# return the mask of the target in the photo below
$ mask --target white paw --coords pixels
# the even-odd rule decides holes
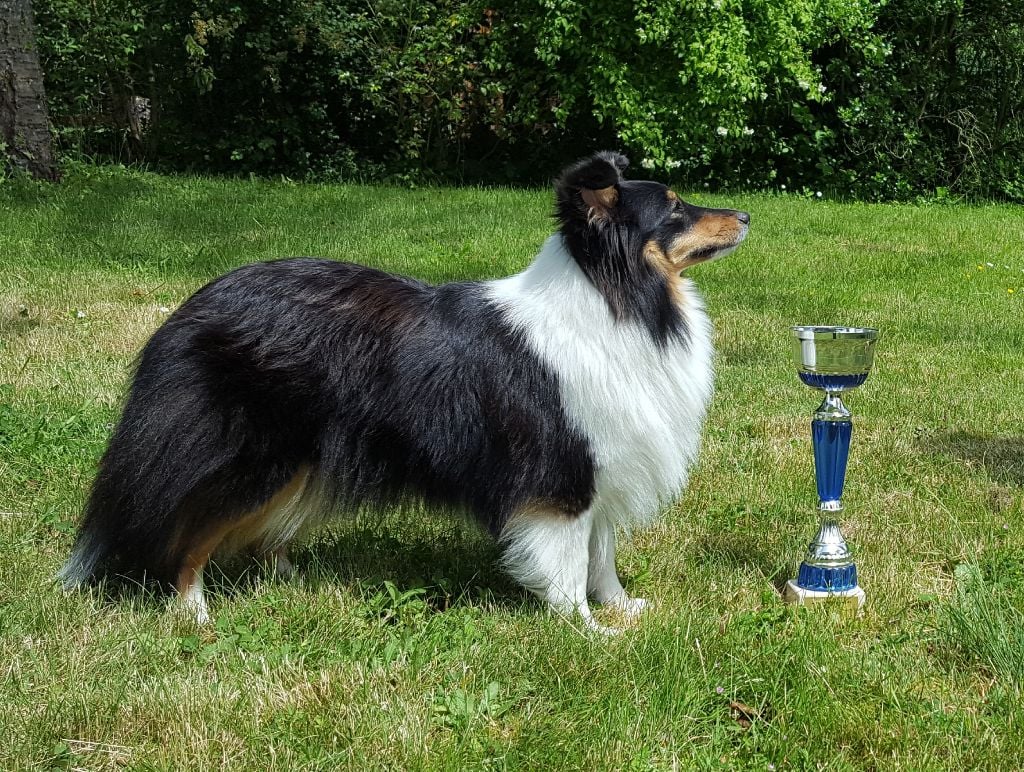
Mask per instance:
[[[648,600],[641,598],[632,598],[627,596],[621,602],[617,604],[623,615],[628,621],[636,618],[647,608],[649,604]]]
[[[613,637],[622,634],[624,628],[616,627],[612,627],[599,624],[593,617],[584,617],[584,623],[588,631],[597,634],[609,637]]]
[[[273,549],[253,552],[253,557],[272,578],[283,581],[289,581],[295,573],[294,566],[288,557],[288,548],[286,544]]]
[[[631,620],[636,618],[648,607],[649,603],[646,599],[630,597],[624,591],[602,602],[607,607],[617,609],[626,620]]]
[[[295,571],[294,566],[285,554],[279,554],[272,558],[274,575],[279,579],[285,581],[290,580],[294,575]]]
[[[623,632],[622,628],[612,627],[601,625],[593,616],[588,604],[585,603],[573,606],[560,603],[549,604],[549,611],[574,626],[581,623],[584,631],[605,636],[616,636]]]
[[[212,621],[208,608],[204,598],[196,598],[191,596],[187,596],[180,599],[179,604],[180,611],[193,620],[197,626],[208,626]]]

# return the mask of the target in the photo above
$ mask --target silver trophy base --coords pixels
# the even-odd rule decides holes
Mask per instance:
[[[809,546],[805,559],[800,565],[798,577],[787,582],[783,595],[784,600],[789,603],[804,606],[810,606],[834,599],[855,614],[864,606],[866,595],[857,580],[857,571],[852,556],[838,524],[831,516],[843,508],[838,501],[822,502],[821,508],[823,517],[818,533]]]
[[[859,612],[865,604],[866,596],[864,590],[859,586],[837,592],[806,589],[797,585],[795,580],[788,580],[783,595],[785,602],[792,604],[808,607],[822,603],[831,599],[854,612]]]

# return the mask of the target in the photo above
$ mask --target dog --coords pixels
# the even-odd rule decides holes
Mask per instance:
[[[626,593],[615,571],[615,528],[644,524],[681,494],[695,460],[713,384],[712,329],[699,293],[683,271],[731,252],[747,236],[748,213],[690,205],[661,183],[624,179],[629,161],[619,153],[599,152],[566,168],[555,182],[557,228],[525,271],[505,279],[433,285],[353,264],[307,257],[245,265],[214,280],[186,300],[153,335],[140,354],[126,403],[98,470],[70,558],[60,573],[67,588],[115,575],[134,577],[176,593],[200,624],[210,620],[202,576],[211,555],[246,550],[269,557],[282,574],[290,571],[286,548],[298,534],[333,513],[391,506],[411,500],[473,516],[499,540],[505,570],[559,614],[578,617],[598,631],[588,600],[617,607],[629,619],[647,603]]]

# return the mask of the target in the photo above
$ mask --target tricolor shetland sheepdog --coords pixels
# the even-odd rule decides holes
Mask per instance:
[[[474,515],[499,541],[509,574],[560,613],[576,614],[597,630],[587,598],[636,615],[646,602],[627,595],[615,571],[615,527],[646,522],[681,493],[697,453],[713,380],[711,327],[699,293],[681,271],[734,250],[748,232],[748,213],[688,205],[662,183],[625,180],[626,158],[604,151],[570,166],[555,183],[558,230],[524,272],[502,280],[434,286],[357,265],[304,258],[254,264],[232,271],[197,291],[158,329],[141,353],[124,412],[102,461],[63,580],[70,587],[107,575],[131,575],[176,591],[200,622],[209,619],[201,575],[212,554],[247,549],[273,557],[279,570],[288,570],[287,544],[307,526],[334,512],[391,505],[412,499]]]

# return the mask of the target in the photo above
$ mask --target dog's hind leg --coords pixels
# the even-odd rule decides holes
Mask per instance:
[[[175,587],[183,609],[200,625],[208,624],[211,620],[204,592],[203,579],[203,571],[210,557],[224,539],[227,534],[237,526],[237,522],[220,523],[206,531],[193,541],[184,558],[175,583]]]
[[[199,625],[209,624],[211,620],[203,586],[203,567],[198,567],[191,575],[190,579],[183,578],[187,583],[183,590],[180,589],[183,610]]]
[[[589,543],[588,592],[596,602],[618,608],[627,620],[638,616],[647,605],[646,599],[629,597],[618,577],[615,564],[615,532],[614,525],[609,518],[599,515],[595,515]]]
[[[238,517],[217,522],[201,531],[182,552],[175,588],[183,606],[200,625],[211,621],[203,589],[203,572],[211,556],[217,551],[232,552],[263,542],[267,539],[289,537],[301,527],[304,515],[295,511],[304,491],[309,471],[303,467],[284,485],[258,506]],[[278,574],[292,569],[286,555],[287,543],[283,541],[269,551]]]
[[[500,541],[504,548],[503,564],[510,575],[545,602],[555,612],[567,617],[578,615],[588,629],[604,633],[614,633],[619,631],[601,626],[593,617],[587,599],[588,556],[590,535],[592,528],[592,514],[589,510],[579,514],[568,514],[559,511],[533,509],[513,517],[501,532]]]

